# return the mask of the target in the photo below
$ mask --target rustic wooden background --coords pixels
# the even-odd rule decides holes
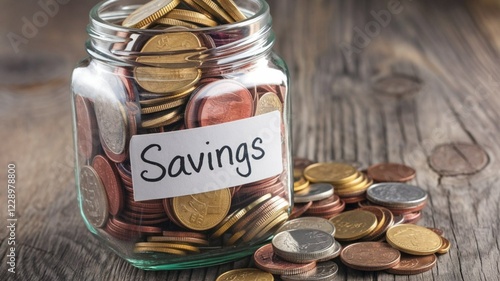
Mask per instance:
[[[322,161],[337,159],[358,160],[366,165],[383,161],[406,163],[419,171],[414,182],[430,192],[430,201],[419,224],[443,229],[452,243],[450,252],[439,257],[437,265],[432,271],[414,276],[395,276],[384,273],[363,273],[341,267],[337,280],[499,280],[500,270],[500,183],[499,164],[500,148],[500,10],[498,1],[399,1],[270,0],[277,38],[275,50],[287,60],[292,75],[294,155]],[[7,34],[23,36],[23,25],[42,10],[37,1],[0,1],[0,207],[0,280],[214,280],[221,272],[251,265],[251,258],[216,267],[166,272],[147,272],[134,268],[100,245],[87,231],[78,211],[74,186],[71,117],[68,80],[73,65],[86,55],[83,48],[88,11],[96,1],[60,1],[58,12],[44,20],[38,17],[40,27],[13,45]],[[8,162],[17,165],[17,275],[6,272],[7,236],[6,179]],[[398,11],[381,23],[374,15],[389,11],[394,4]]]

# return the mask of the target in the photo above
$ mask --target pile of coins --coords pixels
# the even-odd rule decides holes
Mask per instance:
[[[437,259],[436,254],[446,254],[452,245],[439,229],[422,227],[414,224],[419,220],[428,197],[427,193],[419,187],[405,183],[415,177],[415,170],[405,165],[394,163],[384,163],[372,165],[364,171],[358,170],[359,165],[355,165],[344,162],[322,163],[315,163],[306,159],[294,159],[294,207],[289,220],[277,230],[271,243],[264,245],[254,253],[255,266],[260,269],[260,273],[252,269],[253,274],[261,274],[271,280],[266,274],[280,275],[280,280],[334,280],[338,267],[333,260],[337,258],[339,262],[350,268],[363,271],[385,271],[389,273],[406,275],[417,274],[431,270],[435,266]],[[219,281],[233,279],[223,279],[229,276],[243,277],[242,273],[249,269],[240,269],[234,272],[230,271],[220,277]],[[336,192],[339,185],[341,192]],[[341,191],[347,191],[347,196]]]
[[[196,32],[198,28],[216,26],[243,21],[248,17],[230,0],[152,0],[136,9],[120,22],[115,22],[127,28],[146,29],[153,32],[117,32],[116,37],[124,41],[111,44],[111,52],[119,57],[136,57],[130,66],[102,66],[92,61],[87,68],[75,70],[73,86],[77,91],[74,96],[77,130],[77,139],[80,162],[80,184],[82,208],[88,223],[116,239],[133,245],[133,251],[139,255],[151,253],[174,255],[187,255],[267,238],[288,219],[291,204],[288,190],[287,169],[275,176],[240,186],[226,188],[210,192],[157,200],[135,201],[129,150],[130,138],[135,135],[168,132],[214,125],[247,118],[275,111],[282,113],[287,92],[285,74],[275,75],[280,71],[261,65],[253,65],[248,61],[240,68],[215,62],[204,62],[208,52],[222,46],[230,53],[221,56],[242,54],[245,50],[241,40],[236,49],[226,47],[249,35],[232,31]],[[266,76],[266,70],[273,73],[269,77],[248,79],[254,70]],[[86,83],[99,85],[90,92]],[[287,149],[284,145],[283,156],[286,160]],[[83,80],[94,73],[90,82]],[[286,138],[284,130],[281,130],[282,138]],[[250,48],[254,41],[245,43]]]

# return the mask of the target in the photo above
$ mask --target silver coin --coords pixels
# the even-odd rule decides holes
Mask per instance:
[[[82,166],[80,173],[80,180],[81,200],[80,200],[84,215],[88,222],[97,228],[103,227],[107,222],[109,211],[107,195],[101,180],[95,170],[89,166]]]
[[[327,261],[323,262],[317,263],[317,267],[305,273],[292,275],[282,275],[280,276],[283,281],[329,281],[334,280],[337,274],[338,270],[338,266],[335,262],[331,261]]]
[[[127,131],[127,121],[124,109],[120,101],[116,98],[110,95],[104,96],[105,95],[100,95],[95,98],[94,103],[95,113],[97,117],[97,121],[100,135],[104,145],[113,153],[118,155],[123,153],[126,147]]]
[[[335,244],[333,248],[332,248],[330,253],[324,258],[318,260],[317,262],[322,262],[330,260],[335,258],[339,256],[341,252],[342,248],[341,244],[336,240],[335,239]]]
[[[335,246],[335,240],[332,235],[323,231],[314,229],[294,229],[292,230],[287,230],[276,234],[272,240],[273,249],[277,255],[285,260],[296,263],[306,263],[324,258],[331,254],[332,250]]]
[[[334,236],[336,230],[334,224],[328,220],[320,217],[301,217],[288,221],[279,228],[276,233],[278,233],[286,230],[299,229],[314,229],[321,230]]]
[[[376,204],[391,207],[401,207],[399,208],[412,207],[418,205],[424,202],[427,198],[427,192],[420,187],[403,183],[378,183],[370,186],[367,190],[366,195],[368,200]]]
[[[334,189],[333,185],[326,183],[313,183],[308,188],[303,191],[297,192],[294,193],[294,203],[306,203],[312,201],[317,201],[328,198],[333,195]]]

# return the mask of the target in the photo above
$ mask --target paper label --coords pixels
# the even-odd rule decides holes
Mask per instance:
[[[141,135],[136,135],[131,138],[130,147],[130,153],[134,195],[135,201],[168,198],[200,193],[241,185],[257,181],[277,175],[283,171],[281,125],[281,118],[279,110],[265,114],[244,119],[211,126],[164,133]]]

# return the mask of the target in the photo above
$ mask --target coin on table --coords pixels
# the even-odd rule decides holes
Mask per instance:
[[[230,80],[223,79],[204,85],[190,101],[199,102],[198,116],[201,126],[208,126],[242,119],[252,117],[254,109],[252,95],[245,86],[238,82]]]
[[[332,222],[326,219],[317,217],[301,217],[291,220],[287,221],[286,223],[277,230],[277,233],[287,230],[298,229],[315,229],[323,231],[330,234],[334,236],[336,229]]]
[[[286,275],[298,274],[306,272],[316,267],[316,262],[314,261],[307,263],[302,264],[289,262],[282,259],[274,253],[273,247],[271,243],[270,243],[263,246],[256,250],[253,257],[256,266],[261,269],[265,271],[273,274]]]
[[[130,14],[121,24],[126,27],[141,28],[145,27],[161,17],[166,14],[177,6],[180,2],[180,0],[152,0],[141,6]]]
[[[350,241],[360,239],[369,234],[375,229],[378,223],[376,216],[370,212],[357,209],[355,210],[347,211],[339,214],[329,219],[334,224],[336,228],[335,239],[342,241]]]
[[[226,272],[222,274],[217,277],[216,281],[231,281],[235,280],[242,281],[273,281],[274,279],[273,274],[263,271],[259,269],[251,268],[242,268],[240,269],[234,269]]]
[[[317,183],[309,185],[309,187],[299,192],[294,192],[294,203],[306,203],[310,201],[317,201],[328,198],[333,195],[334,189],[332,185],[328,183]]]
[[[377,271],[391,268],[399,263],[401,254],[397,249],[392,248],[389,244],[382,242],[359,242],[346,246],[342,251],[340,257],[342,262],[347,266],[354,269],[365,271]]]
[[[280,276],[283,281],[330,281],[334,279],[337,274],[338,270],[338,266],[335,262],[331,261],[327,261],[323,262],[317,263],[317,267],[305,273],[292,275],[282,275]]]
[[[282,103],[278,96],[275,93],[269,92],[267,93],[266,93],[260,97],[257,103],[255,115],[259,115],[271,112],[278,110],[281,114],[282,110]]]
[[[352,166],[347,164],[334,162],[328,162],[324,163],[316,163],[308,166],[304,171],[304,175],[309,181],[314,182],[326,182],[330,183],[334,185],[339,184],[343,184],[353,180],[357,177],[357,170]]]
[[[440,249],[436,252],[439,254],[444,254],[448,253],[451,247],[451,242],[447,239],[442,236],[441,237],[442,241],[442,245]]]
[[[80,177],[81,201],[83,212],[87,221],[95,227],[100,228],[104,226],[108,219],[109,210],[108,203],[108,199],[103,184],[96,171],[90,166],[83,166],[80,171]]]
[[[435,266],[437,259],[436,255],[434,254],[423,256],[418,256],[402,253],[401,255],[400,262],[395,266],[391,268],[385,271],[392,274],[409,275],[418,274],[431,270]]]
[[[394,163],[380,163],[368,167],[367,172],[368,176],[372,178],[375,182],[406,182],[411,180],[416,176],[416,171],[412,168],[408,166],[402,164]]]
[[[394,226],[388,229],[386,233],[386,239],[389,244],[395,248],[403,252],[414,255],[428,255],[436,253],[442,246],[443,242],[441,236],[426,228],[421,226],[410,224],[399,224],[401,225]]]
[[[272,240],[273,249],[276,254],[287,261],[298,263],[306,263],[325,258],[332,252],[335,247],[335,241],[332,235],[323,231],[314,229],[293,229],[283,231],[275,235]]]
[[[376,204],[381,205],[386,207],[405,208],[414,207],[425,202],[427,199],[427,192],[420,187],[403,183],[379,183],[371,185],[367,190],[366,195],[368,200]]]
[[[231,205],[231,193],[229,189],[223,189],[202,193],[177,197],[172,198],[172,209],[179,222],[185,227],[192,230],[207,230],[212,228],[221,222],[226,216]]]

